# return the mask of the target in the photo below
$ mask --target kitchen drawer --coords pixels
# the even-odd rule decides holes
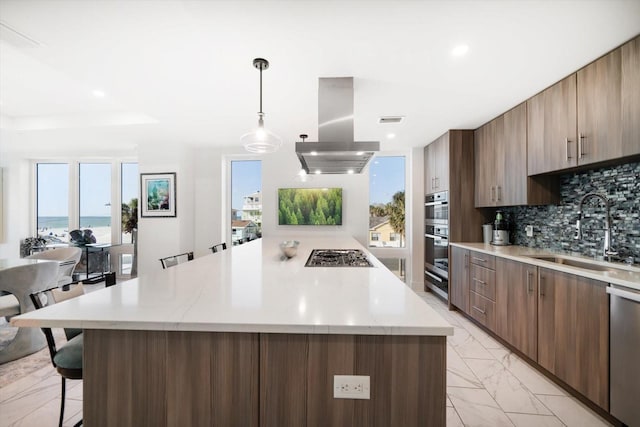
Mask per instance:
[[[472,291],[470,293],[470,313],[473,318],[492,331],[496,332],[496,313],[495,302],[492,301]]]
[[[470,251],[470,260],[471,264],[479,265],[490,269],[495,270],[495,256],[482,253],[483,252]]]
[[[496,299],[495,294],[496,292],[495,271],[493,270],[476,265],[471,265],[470,289],[475,292],[493,301]]]

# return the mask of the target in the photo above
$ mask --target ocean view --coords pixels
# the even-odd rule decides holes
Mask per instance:
[[[37,226],[39,230],[45,228],[50,229],[63,229],[68,230],[69,221],[68,217],[57,217],[59,216],[48,217],[42,216],[44,217],[38,217],[38,221]],[[88,216],[80,218],[80,228],[103,227],[110,227],[111,221],[111,216]]]

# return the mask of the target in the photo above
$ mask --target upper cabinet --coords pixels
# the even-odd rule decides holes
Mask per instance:
[[[436,192],[445,191],[449,191],[449,134],[448,132],[443,135],[425,147],[424,151],[425,159],[425,193],[430,194]]]
[[[535,178],[527,177],[527,103],[522,103],[511,110],[491,121],[475,131],[474,145],[475,149],[475,207],[482,207],[526,205],[533,204],[546,204],[554,202],[557,198],[556,193],[555,179],[549,177]]]
[[[533,97],[527,101],[527,133],[528,175],[534,175],[559,170],[577,166],[577,147],[576,84],[576,74],[573,74]]]
[[[528,100],[527,127],[528,175],[535,175],[620,159],[640,154],[640,72],[640,38],[639,36]]]
[[[595,163],[622,156],[621,149],[621,86],[622,54],[621,49],[617,49],[578,71],[577,76],[578,155],[578,165]]]

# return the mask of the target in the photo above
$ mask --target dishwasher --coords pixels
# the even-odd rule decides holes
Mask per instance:
[[[640,426],[640,405],[638,399],[640,395],[640,370],[637,365],[640,360],[640,292],[627,287],[611,285],[605,290],[610,296],[610,413],[615,417],[630,427]]]

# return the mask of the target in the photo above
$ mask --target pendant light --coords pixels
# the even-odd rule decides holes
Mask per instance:
[[[260,71],[260,110],[258,113],[259,118],[258,123],[258,127],[254,130],[243,135],[240,140],[247,151],[260,154],[276,152],[282,144],[282,140],[276,135],[265,128],[263,119],[264,113],[262,110],[262,71],[268,69],[269,63],[266,59],[260,58],[255,58],[252,65]]]

